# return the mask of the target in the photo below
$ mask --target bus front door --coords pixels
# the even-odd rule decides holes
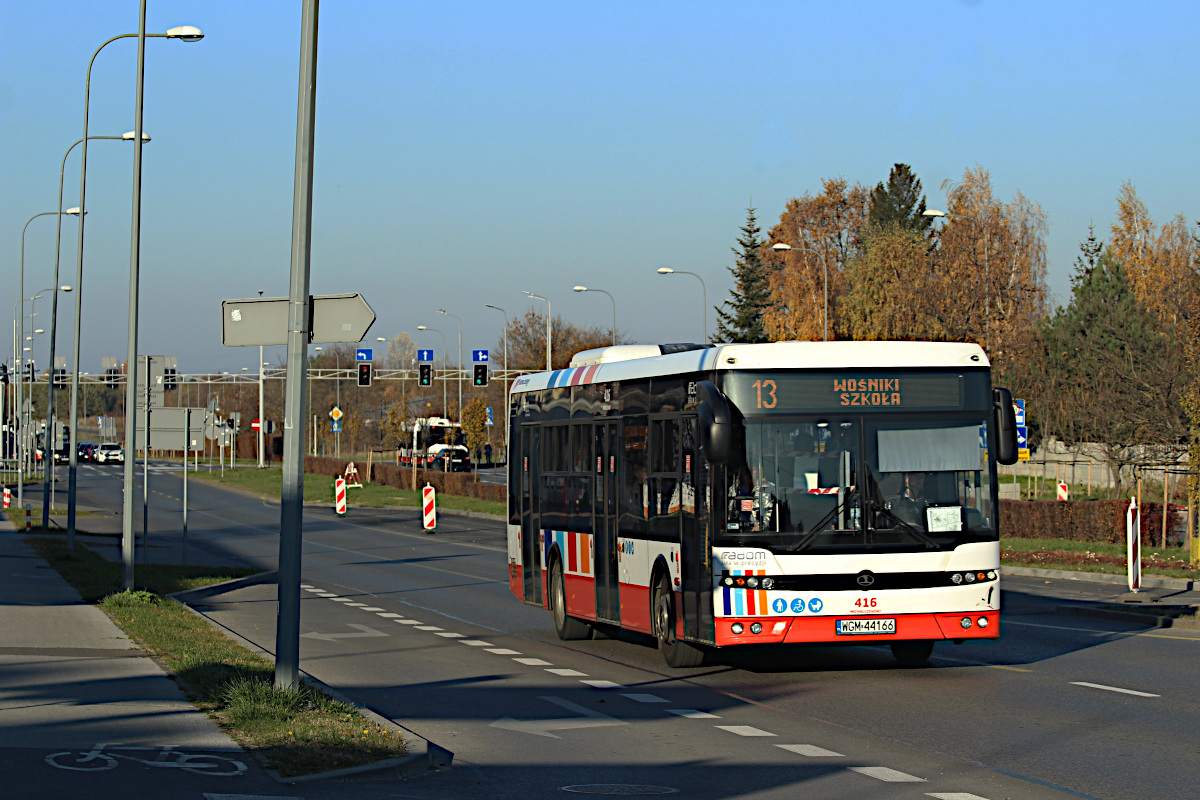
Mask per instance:
[[[697,418],[691,417],[683,419],[682,456],[683,477],[681,483],[684,497],[681,536],[681,597],[685,636],[707,643],[715,643],[715,627],[711,571],[711,528],[709,495],[711,478],[710,466],[701,453],[697,437]]]
[[[599,422],[595,425],[596,485],[594,511],[594,560],[597,619],[618,624],[620,620],[617,556],[617,530],[618,520],[616,472],[617,462],[621,455],[617,450],[617,433],[616,420]]]
[[[538,508],[538,461],[538,426],[524,426],[520,428],[521,486],[521,543],[524,602],[543,606],[542,548],[541,544],[542,538]]]

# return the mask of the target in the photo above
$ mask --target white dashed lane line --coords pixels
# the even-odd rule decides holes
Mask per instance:
[[[1152,698],[1160,697],[1160,695],[1128,689],[1086,682],[1073,681],[1072,685],[1080,686],[1108,691],[1132,695],[1141,697]]]
[[[850,770],[884,782],[894,783],[913,782],[927,782],[926,779],[913,776],[890,768],[874,766],[875,767],[849,767]]]
[[[717,724],[716,728],[745,737],[773,737],[777,735],[751,726],[737,725],[732,725],[726,726]]]
[[[842,754],[813,745],[805,744],[778,744],[776,747],[804,756],[814,758],[837,758],[844,757]]]
[[[468,646],[481,647],[491,654],[513,657],[514,661],[527,666],[546,667],[545,671],[560,677],[581,677],[580,683],[602,690],[627,689],[624,685],[606,680],[587,678],[585,673],[570,668],[555,668],[550,662],[534,657],[522,657],[521,652],[506,648],[499,648],[486,641],[467,638],[463,634],[447,631],[437,626],[425,625],[418,621],[390,612],[329,593],[317,588],[305,585],[300,587],[316,595],[359,608],[400,624],[416,626],[416,630],[428,631],[448,639],[455,639]],[[927,780],[891,768],[878,766],[847,767],[851,771],[887,783],[919,783]],[[778,748],[807,758],[846,758],[843,754],[810,744],[776,744]],[[714,728],[748,738],[772,738],[778,735],[752,726],[740,725],[715,725]],[[688,719],[722,719],[719,715],[695,709],[664,709],[668,713]],[[622,693],[622,697],[641,704],[659,704],[670,702],[656,695],[647,693]],[[953,792],[925,794],[936,800],[988,800],[972,793]],[[1159,697],[1154,694],[1084,682],[1072,682],[1076,685],[1146,697]]]

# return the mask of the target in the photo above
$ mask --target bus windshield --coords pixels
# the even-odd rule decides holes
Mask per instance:
[[[962,542],[996,539],[995,507],[986,446],[987,420],[983,414],[962,413],[951,415],[826,415],[755,418],[744,420],[744,458],[727,471],[728,518],[720,536],[725,543],[751,543],[784,552],[842,549],[951,549]]]

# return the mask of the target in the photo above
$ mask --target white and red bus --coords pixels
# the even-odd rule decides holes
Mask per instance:
[[[511,392],[508,539],[510,588],[522,601],[549,609],[561,639],[588,638],[597,628],[618,627],[654,635],[668,665],[696,666],[711,649],[799,643],[890,644],[897,659],[916,663],[928,659],[935,641],[998,638],[1000,598],[996,464],[1016,461],[1015,420],[1009,391],[992,387],[987,355],[975,344],[908,342],[783,342],[768,344],[622,346],[582,352],[567,369],[524,376],[513,383]]]

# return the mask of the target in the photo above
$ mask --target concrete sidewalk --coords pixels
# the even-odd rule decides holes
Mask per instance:
[[[124,635],[102,611],[90,605],[23,541],[23,534],[0,517],[0,780],[5,798],[45,796],[50,785],[59,796],[68,793],[92,798],[198,796],[197,789],[275,792],[279,786],[207,716],[194,708],[168,674]],[[165,746],[191,754],[208,753],[206,764],[162,754]],[[84,756],[104,743],[107,756]],[[149,765],[156,760],[178,763]]]

